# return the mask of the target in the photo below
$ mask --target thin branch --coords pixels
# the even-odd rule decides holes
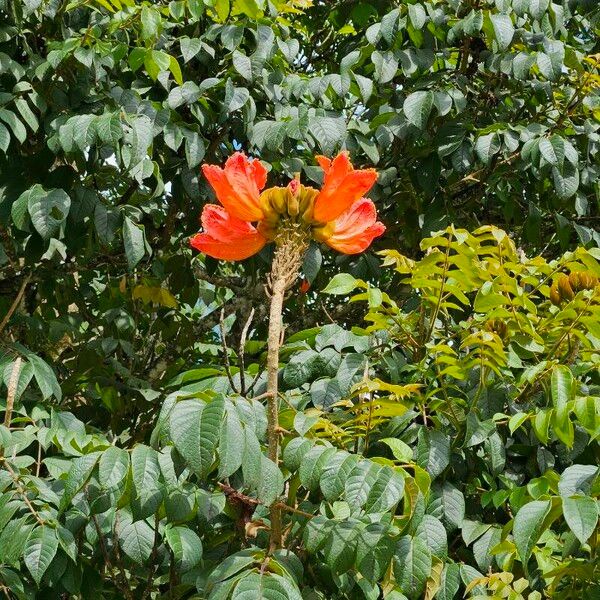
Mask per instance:
[[[253,319],[255,313],[255,309],[253,307],[250,312],[249,316],[242,330],[241,334],[238,354],[238,358],[240,371],[240,394],[244,397],[246,392],[245,385],[245,366],[244,362],[245,348],[246,341],[249,329]]]
[[[246,505],[254,506],[263,505],[258,499],[246,495],[238,491],[234,488],[224,483],[218,483],[218,485],[223,491],[227,497],[232,498]],[[285,511],[311,520],[315,515],[290,506],[282,502],[277,502],[272,505]]]
[[[226,374],[229,381],[231,387],[234,392],[239,393],[231,375],[231,366],[229,358],[229,350],[227,346],[226,339],[226,335],[224,321],[225,316],[224,309],[221,309],[220,316],[219,325],[221,336],[221,342],[223,350]]]
[[[27,286],[31,278],[31,275],[27,275],[23,281],[18,292],[16,297],[5,316],[0,323],[0,334],[4,330],[13,314],[16,310],[20,304],[24,294]]]
[[[0,461],[4,462],[4,466],[10,475],[14,482],[16,491],[21,495],[26,505],[31,513],[39,524],[43,526],[45,522],[40,516],[33,506],[27,495],[26,489],[22,487],[19,481],[19,476],[12,468],[4,457],[0,457]]]

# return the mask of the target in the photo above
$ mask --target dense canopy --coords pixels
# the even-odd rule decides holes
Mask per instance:
[[[599,529],[600,465],[600,9],[594,0],[0,0],[0,418],[0,591],[8,598],[109,598],[306,599],[596,598],[600,592]],[[285,270],[276,227],[284,217],[309,228],[311,236],[279,289],[273,272]],[[294,214],[300,193],[312,212]],[[237,170],[230,180],[223,169],[229,159]]]

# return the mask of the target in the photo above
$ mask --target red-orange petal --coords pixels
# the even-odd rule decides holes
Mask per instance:
[[[202,224],[205,232],[194,235],[190,240],[191,246],[203,253],[217,259],[232,261],[243,260],[260,251],[268,241],[252,224],[231,215],[222,207],[217,205],[206,205],[201,216]]]
[[[367,249],[375,238],[383,234],[385,230],[385,226],[377,220],[377,215],[374,203],[369,198],[360,198],[349,209],[328,225],[332,231],[325,241],[328,246],[344,254],[355,254],[360,253]]]
[[[377,179],[377,172],[373,169],[355,170],[350,161],[347,152],[341,152],[332,161],[320,156],[316,158],[324,171],[323,186],[315,201],[314,217],[316,221],[324,223],[334,220],[354,204],[358,200],[372,187]]]
[[[250,161],[243,152],[236,152],[227,159],[224,168],[214,165],[202,165],[202,171],[215,192],[218,199],[231,215],[246,221],[260,221],[264,216],[259,203],[260,190],[265,186],[267,173],[263,165],[257,160]]]

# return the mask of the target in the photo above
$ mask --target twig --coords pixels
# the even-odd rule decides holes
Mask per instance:
[[[120,590],[126,598],[130,598],[129,590],[126,582],[120,583],[118,579],[118,575],[113,566],[99,525],[97,519],[97,515],[92,515],[92,519],[98,538],[99,546],[105,562],[106,567],[109,573],[111,579]]]
[[[264,505],[258,499],[248,496],[238,491],[234,488],[224,483],[218,483],[218,486],[222,489],[226,496],[235,499],[241,503],[253,506]],[[276,502],[271,506],[275,506],[285,511],[311,520],[315,515],[290,506],[282,502]]]
[[[40,516],[33,506],[28,497],[25,488],[23,488],[19,482],[19,476],[12,468],[4,457],[1,457],[0,460],[4,462],[4,466],[9,473],[15,484],[15,488],[17,492],[21,495],[26,505],[31,513],[39,524],[43,526],[45,522]]]
[[[239,364],[240,372],[240,394],[244,397],[246,392],[245,385],[245,366],[244,362],[245,346],[248,333],[251,324],[255,313],[255,309],[253,307],[250,312],[249,316],[242,330],[240,340],[238,355]]]
[[[25,292],[27,286],[31,278],[31,275],[27,275],[23,281],[18,292],[16,297],[5,316],[0,323],[0,334],[4,330],[13,314],[18,307],[22,299]]]
[[[6,405],[4,422],[4,426],[9,429],[11,421],[14,404],[20,372],[22,359],[19,355],[15,360],[12,368],[8,388]]]
[[[221,342],[223,350],[226,374],[230,385],[232,389],[235,393],[239,393],[237,388],[233,380],[231,373],[231,366],[229,358],[229,352],[226,341],[226,335],[224,321],[224,308],[221,310],[219,324],[221,336]]]

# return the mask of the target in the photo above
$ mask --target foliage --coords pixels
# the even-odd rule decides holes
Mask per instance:
[[[595,1],[505,0],[353,1],[178,0],[152,3],[135,0],[0,0],[0,408],[0,584],[5,596],[19,598],[392,598],[594,598],[598,592],[600,380],[598,188],[599,15]],[[239,147],[262,159],[274,185],[302,170],[304,179],[321,183],[312,155],[349,149],[356,165],[377,167],[380,177],[371,195],[388,230],[377,244],[385,265],[374,254],[332,259],[313,243],[303,264],[304,285],[286,300],[287,338],[281,350],[280,391],[283,461],[277,466],[266,456],[264,275],[271,261],[268,250],[235,268],[193,258],[186,243],[211,192],[199,172],[200,162],[218,163]],[[268,555],[269,505],[278,506],[284,514],[286,548]]]
[[[325,291],[368,305],[365,328],[346,329],[333,324],[295,334],[283,347],[281,427],[285,430],[283,461],[279,467],[265,456],[266,414],[260,399],[265,383],[255,362],[247,365],[245,376],[257,382],[249,396],[234,393],[242,377],[222,369],[192,369],[173,381],[149,443],[124,448],[87,427],[70,412],[43,409],[40,404],[18,411],[11,431],[2,426],[3,465],[0,548],[3,580],[17,597],[29,598],[35,588],[89,597],[93,594],[138,598],[164,593],[179,597],[352,598],[426,598],[481,597],[541,598],[541,592],[556,598],[591,597],[597,592],[600,402],[598,325],[600,314],[600,252],[580,248],[552,261],[520,255],[506,233],[491,226],[471,232],[450,228],[422,241],[423,257],[417,261],[387,250],[383,261],[401,277],[400,293],[393,296],[347,274],[335,276]],[[594,285],[555,305],[549,298],[553,280],[566,273],[586,273]],[[275,503],[284,510],[285,549],[266,555],[268,507]]]

